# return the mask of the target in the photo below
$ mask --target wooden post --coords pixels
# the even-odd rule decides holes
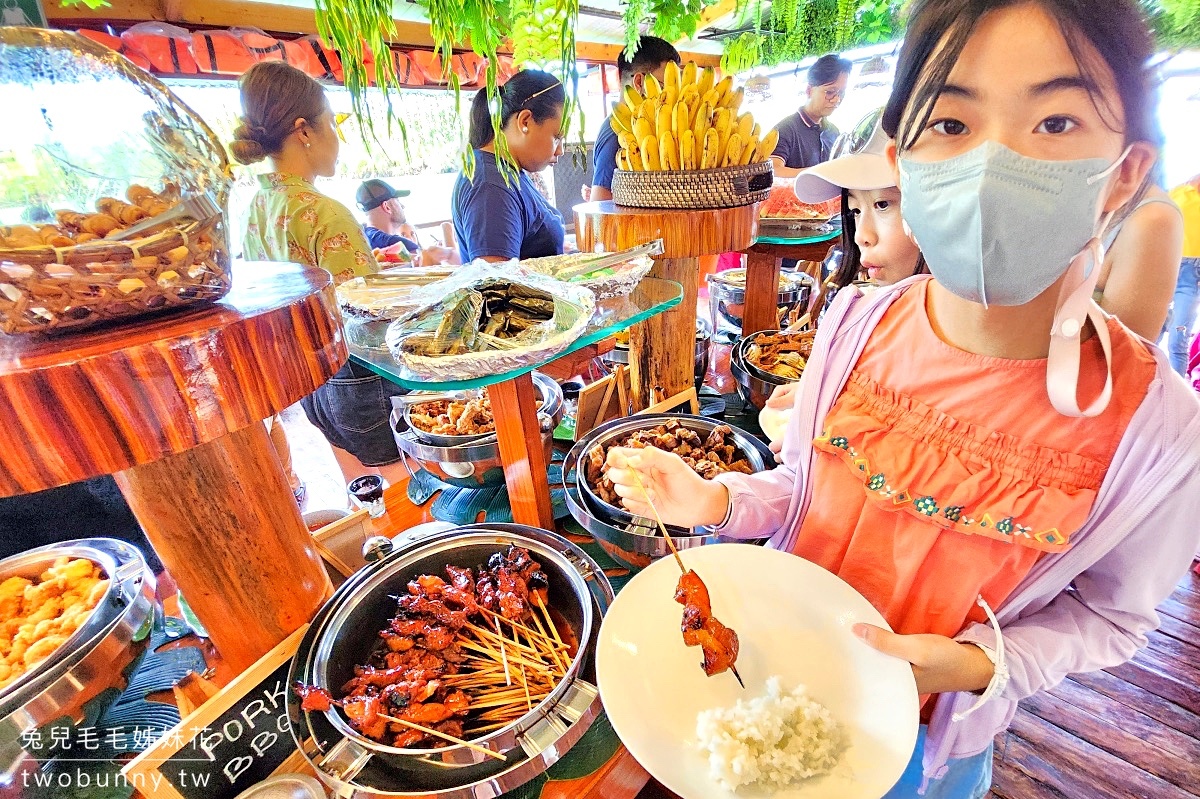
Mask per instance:
[[[333,590],[263,424],[259,423],[188,451],[116,474],[117,482],[156,551],[224,658],[238,672],[254,664],[260,656],[308,621]]]
[[[531,375],[527,373],[519,377],[490,386],[488,392],[496,422],[497,438],[514,521],[518,523],[550,530],[555,529],[548,480],[548,467],[535,405],[539,396],[533,384]]]
[[[765,330],[778,330],[778,288],[781,270],[781,258],[773,252],[763,252],[756,246],[747,253],[747,273],[742,332],[747,334]]]
[[[694,332],[696,327],[699,262],[698,258],[658,258],[650,275],[675,281],[683,287],[683,296],[680,305],[630,328],[630,360],[634,412],[653,404],[652,389],[660,396],[672,396],[695,385],[694,366]]]

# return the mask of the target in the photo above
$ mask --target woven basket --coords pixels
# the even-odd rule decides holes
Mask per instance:
[[[769,161],[748,165],[689,171],[653,171],[645,172],[617,170],[614,174],[612,189],[614,203],[619,205],[647,208],[694,210],[740,207],[763,201],[769,198],[773,182],[772,166]]]
[[[163,182],[175,183],[177,194],[208,193],[223,211],[217,218],[201,221],[183,218],[168,223],[134,240],[95,239],[75,246],[33,246],[0,248],[0,331],[6,334],[71,330],[107,321],[221,299],[232,283],[229,239],[226,222],[229,175],[224,149],[208,126],[163,85],[111,49],[66,31],[0,27],[0,84],[37,86],[39,80],[53,84],[65,99],[72,95],[64,90],[97,91],[91,83],[119,87],[121,101],[132,101],[109,121],[108,139],[97,135],[98,142],[120,141],[142,170],[156,164]],[[93,197],[123,192],[120,182],[73,165],[79,159],[73,153],[61,160],[64,178],[87,184]],[[72,119],[62,102],[47,101],[48,118],[59,124],[88,122]],[[139,182],[154,180],[148,173]]]

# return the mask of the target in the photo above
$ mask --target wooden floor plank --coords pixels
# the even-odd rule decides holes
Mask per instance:
[[[1128,794],[1109,784],[1098,779],[1098,775],[1091,773],[1087,757],[1080,757],[1069,749],[1059,744],[1059,737],[1067,737],[1045,724],[1049,731],[1043,734],[1035,730],[1031,733],[1024,730],[1032,724],[1025,719],[1046,724],[1019,710],[1010,727],[1005,763],[1022,772],[1035,782],[1052,788],[1070,799],[1130,799]],[[1021,733],[1029,734],[1037,740],[1030,741]]]
[[[1179,705],[1105,671],[1074,675],[1063,683],[1068,691],[1071,683],[1091,690],[1127,707],[1146,714],[1165,726],[1195,738],[1200,738],[1200,715],[1189,711]]]
[[[1147,634],[1150,649],[1183,664],[1200,673],[1200,647],[1190,642],[1172,637],[1160,631],[1155,631]]]
[[[1200,644],[1200,628],[1161,613],[1158,631],[1159,632],[1187,643]]]
[[[1117,677],[1140,687],[1162,698],[1173,702],[1194,713],[1200,713],[1200,691],[1194,686],[1181,681],[1168,672],[1164,673],[1142,662],[1134,661],[1105,670]]]
[[[1160,615],[1164,614],[1200,628],[1200,604],[1194,605],[1188,602],[1182,602],[1174,598],[1169,598],[1156,608]]]
[[[1056,788],[1038,781],[1019,768],[1005,760],[998,748],[993,763],[993,781],[990,795],[996,799],[1071,799]]]
[[[1185,786],[1195,781],[1197,774],[1195,763],[1200,762],[1200,742],[1162,726],[1149,717],[1080,687],[1073,696],[1075,702],[1051,693],[1040,693],[1021,702],[1022,708],[1066,732],[1121,759],[1129,764],[1178,786]]]
[[[1123,761],[1099,748],[1064,732],[1053,725],[1026,711],[1018,711],[1009,730],[1014,736],[1007,748],[1007,758],[1016,762],[1018,755],[1031,764],[1035,758],[1052,767],[1043,775],[1026,770],[1032,777],[1073,797],[1092,799],[1195,799],[1195,795]]]
[[[1147,648],[1139,651],[1133,658],[1133,663],[1146,666],[1172,678],[1190,688],[1191,699],[1183,703],[1187,708],[1200,713],[1200,668],[1193,667],[1171,655],[1165,655],[1154,649]]]

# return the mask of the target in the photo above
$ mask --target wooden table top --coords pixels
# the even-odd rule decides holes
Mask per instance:
[[[581,251],[592,252],[598,244],[611,251],[631,248],[659,238],[664,242],[664,258],[675,259],[700,257],[745,250],[753,244],[758,233],[758,204],[725,209],[688,210],[646,209],[619,206],[610,201],[601,201],[574,205],[577,243]]]
[[[322,385],[348,357],[330,274],[290,263],[235,263],[232,291],[218,303],[61,336],[0,336],[0,496],[31,492],[136,466],[191,449],[269,417]]]

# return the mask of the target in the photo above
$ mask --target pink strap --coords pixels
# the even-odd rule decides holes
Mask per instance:
[[[1093,238],[1084,249],[1072,261],[1060,291],[1059,303],[1051,333],[1047,370],[1047,391],[1053,407],[1064,415],[1076,417],[1094,417],[1103,412],[1109,403],[1112,392],[1112,368],[1111,341],[1105,314],[1091,298],[1103,264],[1103,248],[1098,238]],[[1106,384],[1099,395],[1085,410],[1078,407],[1078,391],[1082,343],[1081,338],[1085,323],[1090,320],[1100,341],[1106,362]]]

